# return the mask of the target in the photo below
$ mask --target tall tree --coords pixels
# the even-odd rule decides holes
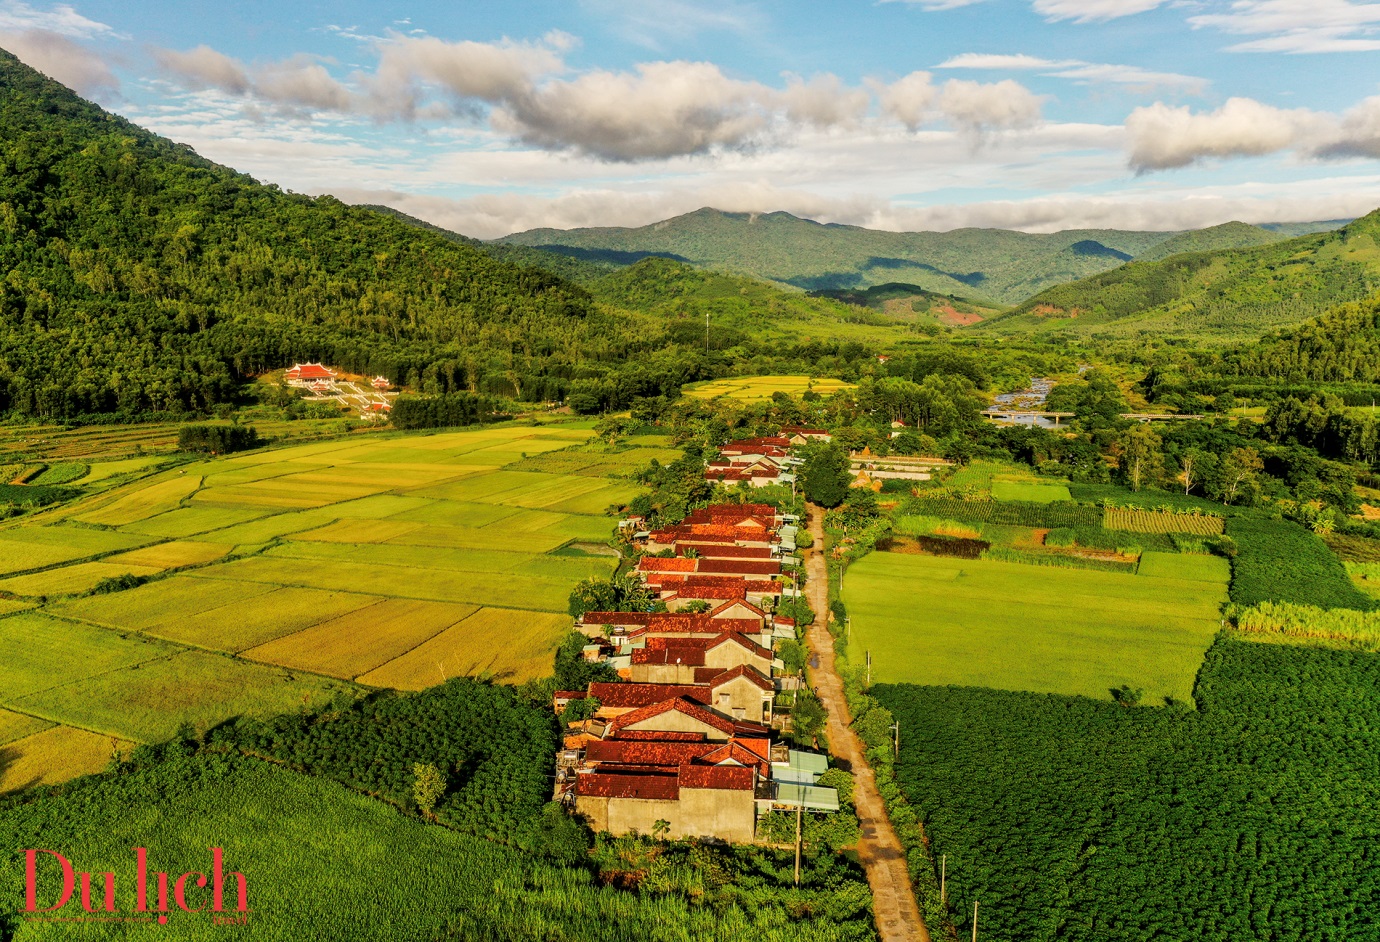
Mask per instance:
[[[842,503],[848,492],[852,479],[849,455],[842,446],[834,442],[816,442],[806,446],[804,459],[799,474],[801,485],[807,500],[824,507],[835,507]]]

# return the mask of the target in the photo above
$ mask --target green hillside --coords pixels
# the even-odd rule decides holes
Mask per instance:
[[[1238,222],[1230,222],[1206,229],[1185,232],[1170,238],[1134,258],[1139,262],[1157,261],[1179,254],[1231,248],[1243,248],[1268,244],[1285,240],[1288,236],[1267,229]]]
[[[431,232],[449,240],[472,247],[500,261],[521,266],[543,269],[575,284],[586,285],[622,267],[621,263],[583,259],[570,255],[536,249],[521,245],[481,241],[441,227],[387,206],[370,204],[360,204],[365,208],[390,216],[411,226]]]
[[[1002,313],[1005,309],[990,302],[977,302],[969,298],[932,292],[911,284],[891,282],[862,289],[840,289],[811,292],[814,296],[831,298],[851,305],[873,309],[895,316],[919,315],[918,322],[954,327],[968,326]]]
[[[628,263],[653,254],[709,268],[748,275],[811,290],[858,289],[901,281],[931,292],[1009,304],[1018,303],[1050,286],[1102,273],[1150,250],[1178,233],[1110,230],[1072,230],[1045,235],[994,229],[962,229],[949,232],[889,232],[809,221],[783,212],[764,214],[728,213],[708,208],[641,228],[538,229],[507,236],[499,242],[537,247],[589,260]],[[1202,248],[1219,247],[1212,234],[1202,238]]]
[[[893,312],[851,305],[832,298],[816,297],[756,279],[699,269],[682,262],[652,256],[588,284],[592,297],[613,309],[645,313],[656,317],[673,343],[704,349],[707,314],[709,318],[709,345],[712,351],[725,351],[751,340],[756,348],[775,340],[814,340],[892,342],[923,325],[936,325],[935,319],[910,308]]]
[[[114,412],[132,415],[199,410],[234,397],[242,377],[310,357],[360,372],[377,372],[436,391],[462,387],[502,393],[518,383],[538,396],[558,392],[575,370],[599,363],[617,364],[661,338],[637,318],[599,310],[584,291],[544,271],[499,262],[477,249],[338,200],[291,194],[200,158],[190,149],[141,130],[0,53],[0,364],[0,411],[57,417]]]
[[[1049,337],[1183,337],[1218,343],[1255,337],[1270,330],[1295,326],[1339,304],[1364,298],[1380,287],[1380,211],[1357,220],[1338,230],[1252,247],[1188,253],[1153,262],[1136,262],[1079,282],[1051,288],[977,329],[1010,336],[1041,335]]]
[[[1364,301],[1345,304],[1294,329],[1246,346],[1225,358],[1226,372],[1287,382],[1346,383],[1380,383],[1380,296],[1373,296]]]

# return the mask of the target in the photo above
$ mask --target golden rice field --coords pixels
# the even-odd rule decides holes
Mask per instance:
[[[853,384],[834,378],[785,375],[767,376],[739,377],[716,380],[685,387],[683,391],[686,396],[708,399],[724,396],[746,402],[756,402],[769,399],[778,391],[797,397],[811,390],[823,397],[844,390],[856,388]]]
[[[662,440],[616,449],[588,448],[589,422],[421,434],[375,434],[275,448],[142,471],[84,500],[34,515],[0,530],[0,649],[10,653],[0,659],[0,791],[69,777],[103,767],[119,743],[159,741],[187,722],[203,729],[234,716],[268,714],[316,705],[358,685],[418,689],[464,673],[515,683],[549,673],[555,647],[570,625],[566,599],[577,580],[613,572],[617,558],[556,554],[571,542],[602,543],[612,535],[614,512],[638,493],[628,475],[652,460],[673,458]]]

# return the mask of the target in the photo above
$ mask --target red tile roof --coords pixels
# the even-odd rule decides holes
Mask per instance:
[[[731,600],[713,608],[709,614],[713,617],[717,618],[722,612],[732,609],[736,606],[745,608],[749,610],[765,620],[766,614],[762,609],[750,602],[744,600]],[[741,620],[737,618],[731,618],[729,619],[721,619],[725,624]]]
[[[591,764],[614,763],[653,766],[666,766],[677,767],[721,749],[720,744],[705,742],[676,742],[614,739],[591,743],[586,747],[585,760]]]
[[[696,571],[698,560],[677,557],[673,558],[644,557],[639,560],[638,569],[643,572],[669,572],[692,573]]]
[[[771,559],[771,547],[746,547],[686,542],[676,544],[676,552],[682,555],[692,550],[696,552],[701,559],[711,558],[718,559],[736,558],[741,559]]]
[[[597,772],[575,776],[575,792],[577,796],[632,799],[674,801],[679,799],[678,775],[669,774],[625,774]]]
[[[706,653],[701,649],[673,648],[654,649],[646,648],[631,651],[631,665],[673,665],[678,664],[690,667],[703,667]]]
[[[756,777],[753,768],[738,766],[719,766],[685,765],[679,769],[679,787],[689,789],[710,789],[719,790],[750,791],[754,789]]]
[[[767,575],[778,575],[781,571],[781,564],[779,560],[724,559],[703,558],[697,561],[699,565],[695,572],[707,574]]]
[[[693,719],[721,732],[731,734],[735,727],[734,723],[685,698],[676,698],[642,708],[620,716],[612,721],[610,729],[615,738],[624,728],[655,719],[668,713],[674,712]]]
[[[704,703],[709,702],[710,694],[706,688],[689,685],[633,683],[590,683],[587,694],[599,700],[603,706],[614,708],[632,707],[638,708],[680,697]]]
[[[675,585],[666,588],[676,590],[662,599],[668,602],[675,599],[685,599],[694,601],[703,600],[707,601],[745,599],[747,589],[741,585],[733,587],[699,586],[689,586]]]
[[[764,691],[775,691],[775,684],[754,667],[747,665],[741,665],[727,670],[714,677],[708,684],[713,689],[741,677],[745,678],[750,682]]]
[[[704,765],[720,765],[731,762],[751,768],[755,766],[764,775],[769,775],[769,763],[761,756],[733,739],[698,757],[698,763]]]
[[[617,739],[623,741],[651,741],[674,742],[702,742],[706,740],[705,734],[687,731],[639,730],[624,729],[619,732]]]

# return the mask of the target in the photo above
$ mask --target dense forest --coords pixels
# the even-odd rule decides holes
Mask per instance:
[[[481,251],[366,209],[287,193],[201,159],[187,148],[140,130],[0,53],[0,339],[0,409],[41,416],[196,410],[234,398],[240,378],[302,359],[322,360],[358,372],[381,373],[426,392],[480,391],[531,399],[558,398],[571,377],[604,370],[662,342],[656,323],[633,314],[601,310],[584,291],[544,271],[499,262]]]
[[[896,776],[912,802],[923,809],[934,855],[947,855],[950,906],[961,927],[979,900],[982,936],[1031,942],[1152,938],[1175,942],[1237,942],[1241,939],[1351,941],[1380,933],[1380,835],[1373,811],[1380,799],[1380,750],[1374,718],[1380,707],[1380,655],[1220,640],[1209,650],[1196,693],[1200,710],[1132,708],[1085,698],[940,687],[878,686],[871,691],[911,733],[903,738]]]

